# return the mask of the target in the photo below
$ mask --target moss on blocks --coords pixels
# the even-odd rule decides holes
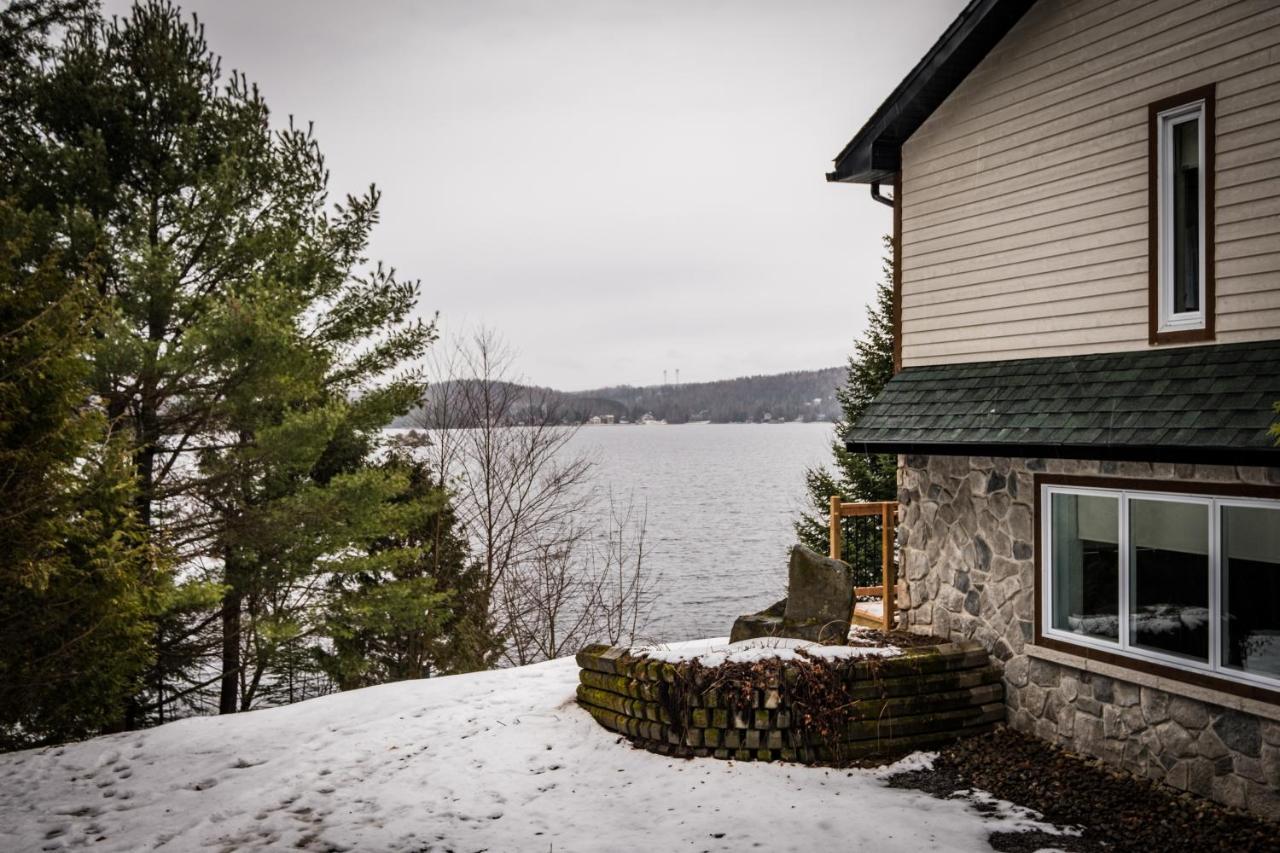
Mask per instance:
[[[695,662],[672,663],[652,660],[623,647],[587,646],[577,657],[580,668],[579,703],[604,727],[625,736],[639,746],[662,755],[705,756],[736,760],[791,761],[813,764],[839,764],[941,745],[965,735],[985,732],[1004,719],[1003,685],[985,650],[973,640],[912,649],[897,657],[841,661],[776,661],[766,666],[704,667]],[[800,688],[817,673],[829,690],[835,684],[843,706],[838,713],[804,704],[815,694]]]

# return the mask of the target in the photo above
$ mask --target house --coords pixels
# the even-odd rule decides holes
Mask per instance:
[[[870,186],[871,196],[894,206],[896,375],[846,437],[851,450],[899,455],[899,624],[913,631],[981,641],[1001,664],[1011,726],[1146,777],[1273,818],[1280,817],[1280,451],[1269,431],[1280,396],[1280,3],[1263,0],[973,0],[842,151],[828,180]]]

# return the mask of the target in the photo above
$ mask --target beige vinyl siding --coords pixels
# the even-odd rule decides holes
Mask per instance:
[[[1210,83],[1216,84],[1216,342],[1280,338],[1280,4],[1271,0],[1040,0],[903,146],[902,349],[904,366],[1147,348],[1148,194],[1147,129],[1149,103]]]

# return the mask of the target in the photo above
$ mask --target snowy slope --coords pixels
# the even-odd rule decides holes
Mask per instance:
[[[1035,824],[1005,807],[997,817],[980,815],[969,803],[884,787],[881,771],[838,771],[792,765],[673,760],[634,749],[600,727],[573,703],[578,668],[566,659],[523,668],[387,685],[224,718],[197,718],[72,745],[0,756],[0,847],[8,851],[76,848],[167,851],[268,849],[407,851],[801,850],[859,848],[859,837],[874,836],[877,851],[985,850],[988,831],[1027,828]]]

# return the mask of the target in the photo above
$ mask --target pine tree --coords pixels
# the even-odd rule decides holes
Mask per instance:
[[[801,543],[824,555],[829,547],[829,496],[838,495],[846,502],[895,500],[896,496],[896,456],[889,454],[869,454],[847,450],[843,437],[893,376],[894,333],[893,255],[891,238],[887,237],[882,280],[877,286],[875,303],[867,307],[868,323],[863,338],[857,341],[848,362],[845,384],[836,391],[843,417],[835,425],[835,437],[832,443],[833,466],[812,468],[805,472],[806,490],[810,507],[794,525]],[[875,585],[880,583],[879,533],[846,543],[846,553],[857,573],[859,585]]]
[[[79,25],[93,13],[90,0],[25,0],[0,7],[0,507],[0,705],[0,746],[10,747],[64,740],[125,724],[144,670],[152,658],[152,617],[172,590],[164,563],[148,547],[136,515],[128,444],[119,438],[90,387],[94,324],[106,315],[93,285],[99,270],[83,250],[82,235],[92,224],[74,205],[50,202],[45,180],[31,173],[32,163],[51,164],[43,155],[44,132],[37,119],[36,92],[67,28]]]
[[[417,557],[414,547],[373,549],[373,543],[401,534],[444,497],[441,489],[405,498],[408,476],[403,469],[374,462],[382,425],[408,409],[421,395],[421,384],[412,372],[374,384],[408,355],[418,354],[435,337],[431,326],[405,321],[416,300],[416,286],[399,285],[385,272],[366,278],[344,278],[339,302],[353,301],[338,321],[325,299],[278,305],[278,291],[239,303],[219,339],[237,351],[225,358],[242,363],[242,381],[228,398],[222,432],[233,438],[202,453],[197,493],[209,508],[213,545],[223,563],[221,712],[248,710],[274,680],[284,655],[324,635],[334,579],[392,571]],[[366,235],[373,218],[358,216],[356,227]]]
[[[90,322],[98,300],[83,276],[66,267],[50,241],[50,217],[26,214],[0,200],[0,508],[0,746],[15,747],[78,737],[123,724],[128,699],[136,692],[151,653],[149,617],[165,576],[152,566],[134,511],[127,448],[111,439],[103,412],[89,397],[87,355],[93,344]]]
[[[406,531],[376,541],[371,553],[413,553],[413,558],[383,570],[335,575],[333,586],[336,598],[326,615],[326,634],[332,641],[332,649],[317,649],[319,663],[342,690],[379,683],[487,668],[501,647],[497,641],[479,642],[488,618],[481,573],[458,529],[456,516],[443,488],[426,465],[403,450],[393,454],[385,464],[408,473],[408,484],[401,500],[419,506],[420,514]]]
[[[378,217],[376,189],[331,206],[325,162],[308,128],[273,128],[266,102],[242,74],[225,77],[198,24],[168,2],[148,1],[109,21],[66,2],[65,36],[55,42],[33,38],[22,63],[22,97],[0,88],[13,128],[4,135],[3,192],[23,208],[53,216],[66,256],[84,267],[104,310],[94,315],[91,382],[107,419],[130,449],[132,514],[147,551],[181,567],[184,584],[157,597],[167,609],[153,621],[154,661],[131,721],[163,720],[169,702],[200,711],[213,684],[224,712],[248,707],[319,642],[330,577],[410,558],[411,554],[368,553],[372,541],[407,529],[417,509],[401,501],[406,475],[377,464],[381,427],[421,399],[424,385],[412,364],[435,338],[433,324],[414,319],[418,285],[364,259]],[[210,664],[222,672],[211,682]]]

